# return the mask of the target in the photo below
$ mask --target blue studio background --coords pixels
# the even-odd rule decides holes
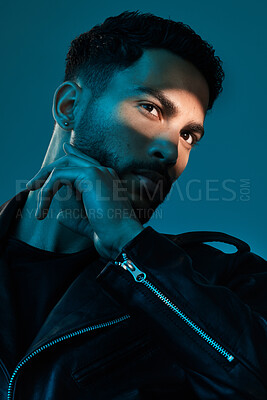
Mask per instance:
[[[126,10],[139,10],[186,23],[214,46],[218,55],[223,59],[225,74],[224,91],[207,117],[205,125],[206,134],[199,146],[192,150],[188,166],[164,203],[157,211],[148,224],[160,232],[177,233],[195,230],[209,230],[222,231],[238,237],[248,242],[254,252],[267,258],[266,239],[266,120],[266,34],[267,30],[265,18],[267,9],[266,2],[230,1],[216,2],[212,0],[166,1],[149,0],[92,2],[83,0],[72,1],[68,0],[16,1],[2,2],[0,15],[1,49],[0,77],[1,89],[0,103],[1,123],[0,173],[1,177],[0,204],[25,188],[25,183],[39,170],[53,131],[52,102],[54,91],[63,80],[65,57],[72,39],[109,16],[116,15]]]

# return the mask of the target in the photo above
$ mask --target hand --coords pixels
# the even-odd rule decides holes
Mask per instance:
[[[35,216],[39,219],[44,219],[46,216],[54,195],[63,185],[69,185],[80,194],[80,198],[83,204],[85,215],[77,220],[77,218],[72,218],[62,211],[57,215],[57,220],[70,229],[93,240],[94,246],[100,255],[109,259],[115,259],[124,245],[142,231],[144,228],[135,215],[134,211],[117,174],[113,169],[102,166],[98,161],[86,155],[68,143],[64,143],[63,148],[67,155],[42,168],[26,185],[29,190],[34,190],[41,189],[38,195],[38,205]],[[99,216],[95,211],[101,209],[101,219]],[[114,188],[117,192],[114,200]],[[101,189],[101,195],[96,191]],[[126,215],[131,217],[123,218]]]

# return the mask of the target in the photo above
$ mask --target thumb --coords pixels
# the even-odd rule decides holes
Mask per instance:
[[[73,155],[77,157],[79,157],[88,161],[94,165],[99,166],[101,166],[101,164],[95,159],[91,157],[90,157],[69,143],[65,142],[63,144],[63,148],[64,152],[68,155]]]

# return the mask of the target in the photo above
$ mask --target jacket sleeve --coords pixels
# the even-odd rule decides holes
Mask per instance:
[[[124,247],[115,261],[110,261],[98,277],[99,282],[107,292],[119,302],[128,308],[130,314],[142,313],[149,323],[158,339],[167,350],[175,354],[181,366],[187,371],[188,377],[194,391],[199,394],[201,399],[267,400],[266,380],[267,376],[267,308],[266,304],[267,270],[265,261],[251,252],[246,252],[237,257],[235,263],[232,267],[229,281],[223,286],[210,281],[193,267],[191,258],[183,249],[163,235],[157,232],[152,227],[147,227]]]

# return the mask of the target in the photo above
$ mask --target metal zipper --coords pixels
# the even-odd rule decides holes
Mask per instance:
[[[127,314],[116,319],[95,325],[84,328],[80,330],[76,331],[70,333],[53,340],[37,349],[31,353],[20,362],[15,369],[10,379],[8,389],[7,400],[12,400],[13,396],[15,380],[20,369],[35,356],[41,352],[62,341],[67,340],[79,335],[95,330],[101,328],[107,327],[121,322],[131,317]]]
[[[127,257],[126,253],[122,253],[124,261],[122,262],[115,261],[115,264],[123,268],[131,273],[134,278],[136,282],[144,284],[148,289],[152,292],[168,307],[175,313],[192,329],[203,339],[230,362],[234,361],[234,356],[232,355],[216,341],[194,322],[183,312],[175,305],[146,278],[146,274],[142,271]]]

